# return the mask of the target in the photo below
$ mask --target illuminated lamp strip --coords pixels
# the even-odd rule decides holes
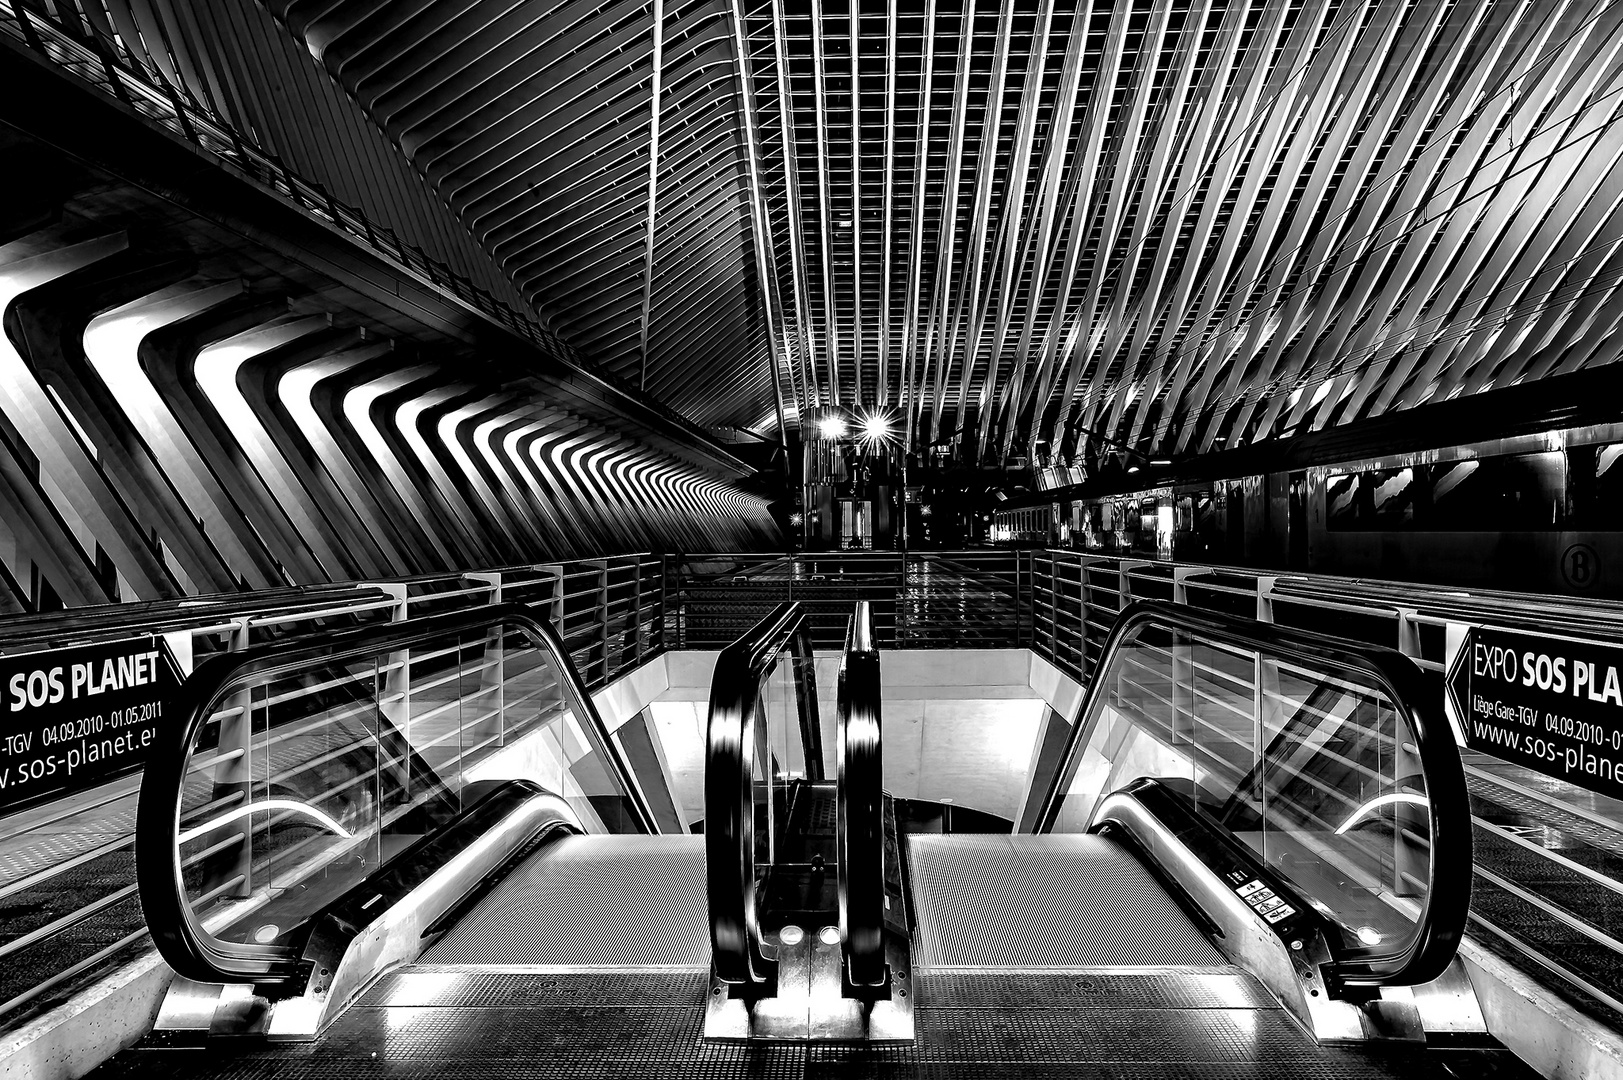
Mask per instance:
[[[1429,803],[1425,797],[1410,793],[1394,793],[1380,796],[1360,806],[1336,831],[1337,835],[1344,834],[1360,819],[1384,805],[1399,803],[1406,803],[1427,807],[1429,813]]]
[[[330,816],[308,805],[289,799],[271,799],[235,808],[203,824],[181,833],[177,837],[177,844],[184,844],[207,834],[238,818],[265,811],[286,810],[310,817],[341,838],[349,838],[352,834]]]

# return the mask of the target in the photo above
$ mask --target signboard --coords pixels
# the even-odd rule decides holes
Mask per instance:
[[[161,637],[143,637],[123,641],[0,657],[0,815],[29,804],[90,788],[140,767],[180,679],[175,662]]]
[[[1452,655],[1446,686],[1467,747],[1614,798],[1623,798],[1623,648],[1578,640],[1469,627]]]

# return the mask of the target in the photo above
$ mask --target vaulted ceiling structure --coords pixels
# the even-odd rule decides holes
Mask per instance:
[[[889,413],[917,444],[952,438],[981,459],[1023,451],[1067,461],[1086,443],[1165,457],[1239,445],[1614,361],[1623,347],[1623,6],[1606,0],[727,0],[602,3],[549,0],[269,0],[269,6],[392,137],[539,313],[587,355],[704,422],[762,426],[824,406]]]

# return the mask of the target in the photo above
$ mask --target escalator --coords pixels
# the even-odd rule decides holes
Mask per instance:
[[[136,842],[141,897],[161,953],[178,977],[144,1046],[105,1067],[141,1071],[159,1064],[150,1052],[233,1046],[265,1054],[284,1041],[345,1046],[347,1023],[365,1022],[373,1005],[458,987],[484,1001],[514,1002],[563,984],[571,1005],[615,1011],[677,994],[702,1010],[712,977],[775,993],[777,966],[759,928],[778,938],[790,918],[838,920],[834,882],[834,784],[826,782],[806,614],[786,604],[719,656],[709,733],[705,835],[661,832],[655,804],[670,793],[649,791],[593,705],[558,635],[535,608],[500,606],[335,634],[317,644],[265,647],[204,662],[182,689],[180,716],[144,775]],[[757,875],[770,875],[771,902],[754,898]]]
[[[911,833],[884,788],[882,666],[865,604],[856,605],[841,660],[827,756],[805,612],[785,604],[716,658],[706,738],[703,835],[658,833],[656,803],[597,714],[550,626],[516,605],[353,632],[297,651],[274,647],[205,663],[186,686],[184,730],[149,765],[138,836],[142,897],[164,956],[180,975],[146,1043],[105,1065],[100,1075],[311,1076],[912,1075],[1530,1077],[1488,1034],[1455,953],[1469,904],[1470,832],[1463,780],[1449,728],[1424,702],[1414,665],[1397,654],[1151,603],[1123,612],[1065,738],[1062,759],[1028,795],[1015,834]],[[439,650],[464,674],[402,712],[400,662]],[[475,685],[468,668],[500,671]]]
[[[998,836],[910,836],[905,844],[918,930],[914,947],[921,1045],[941,1039],[939,1053],[1012,1035],[1009,1060],[1107,1062],[1122,1075],[1535,1076],[1488,1034],[1468,977],[1455,955],[1467,916],[1472,862],[1469,809],[1454,737],[1411,661],[1398,654],[1259,623],[1145,601],[1121,613],[1063,745],[1060,761],[1028,795],[1016,834]]]

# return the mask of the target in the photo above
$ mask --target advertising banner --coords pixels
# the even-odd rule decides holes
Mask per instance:
[[[1623,798],[1623,649],[1612,645],[1472,626],[1452,650],[1446,688],[1467,747],[1614,798]]]
[[[42,801],[89,788],[141,767],[165,708],[180,683],[177,665],[161,637],[141,638],[0,657],[0,814]]]

